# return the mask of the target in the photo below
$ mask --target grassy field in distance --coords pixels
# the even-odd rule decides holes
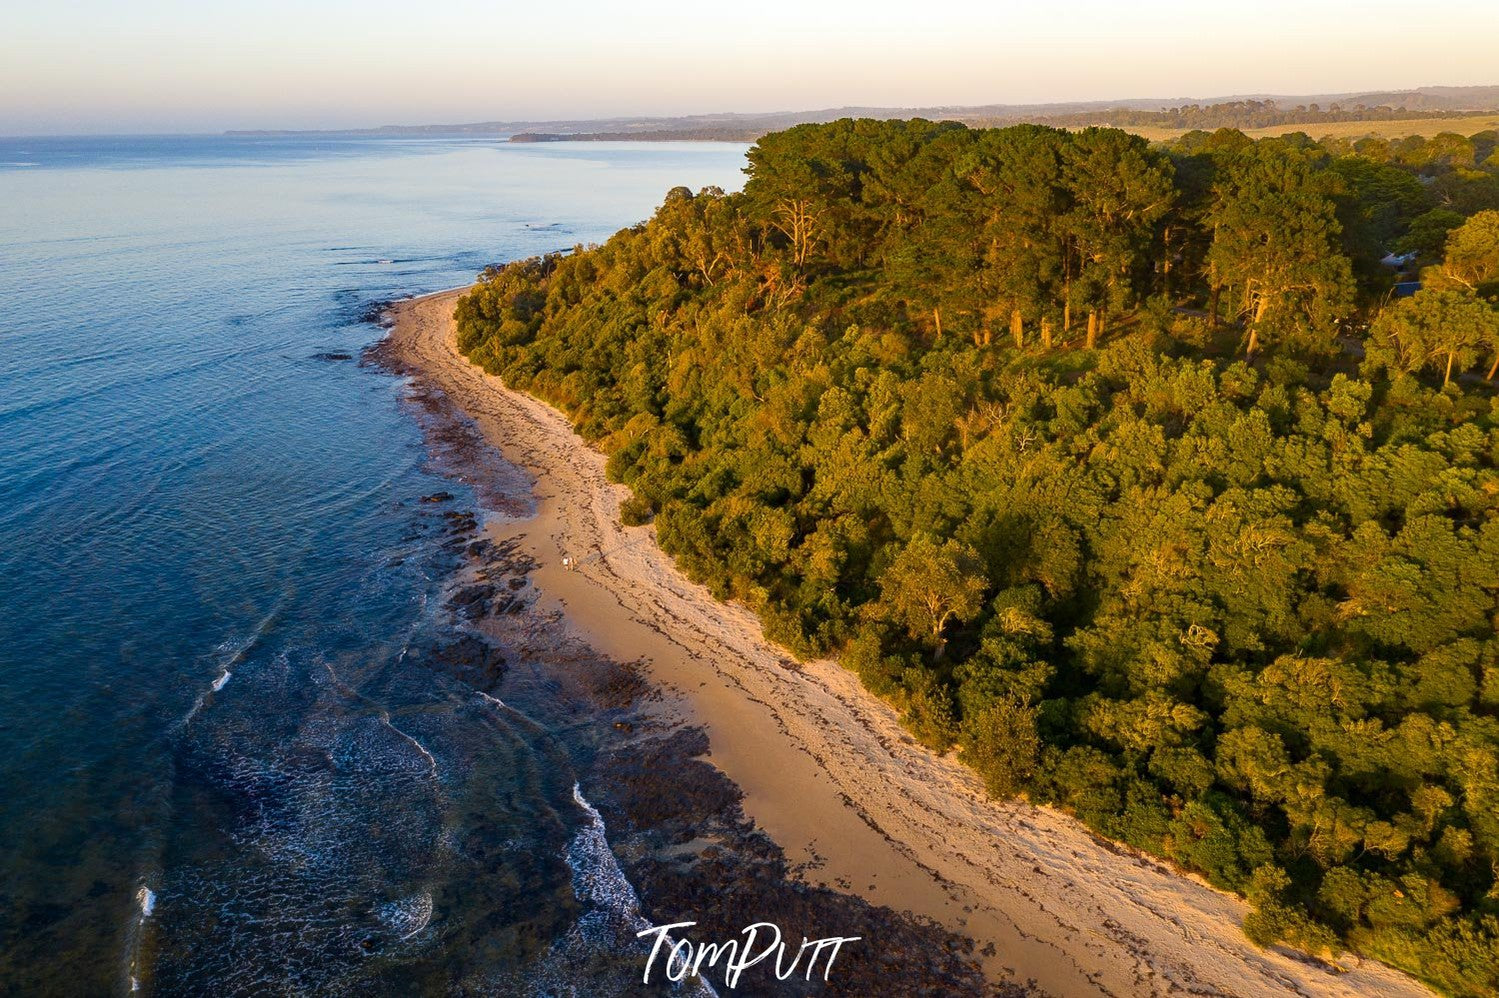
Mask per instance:
[[[1416,135],[1428,137],[1445,132],[1452,132],[1465,136],[1492,129],[1499,129],[1499,113],[1489,113],[1457,118],[1333,122],[1283,125],[1244,130],[1246,135],[1257,138],[1304,132],[1314,138],[1335,137],[1358,138],[1371,135],[1392,139]],[[1152,141],[1168,140],[1183,134],[1187,130],[1144,126],[1134,127],[1122,126],[1126,129]]]

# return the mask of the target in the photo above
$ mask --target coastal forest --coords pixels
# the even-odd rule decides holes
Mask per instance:
[[[695,580],[758,611],[768,637],[803,657],[832,655],[901,711],[912,734],[937,751],[956,750],[995,796],[1043,803],[1249,898],[1248,936],[1327,958],[1347,949],[1403,968],[1451,995],[1499,994],[1499,194],[1499,134],[1317,142],[1304,135],[1253,141],[1235,130],[1198,131],[1161,146],[1116,129],[846,120],[765,135],[751,150],[743,192],[672,190],[652,218],[595,246],[489,269],[457,308],[460,347],[475,363],[563,409],[631,491],[625,521],[654,522],[660,543]]]

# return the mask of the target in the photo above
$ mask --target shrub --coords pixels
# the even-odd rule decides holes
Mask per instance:
[[[621,521],[626,526],[636,526],[648,523],[653,519],[654,513],[649,502],[641,497],[633,495],[621,504]]]
[[[963,760],[978,772],[990,794],[1000,800],[1015,797],[1026,789],[1035,772],[1040,749],[1034,708],[1015,697],[999,701],[974,718],[965,720],[962,729]]]

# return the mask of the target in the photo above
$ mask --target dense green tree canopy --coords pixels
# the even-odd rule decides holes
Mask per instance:
[[[1444,259],[1437,276],[1443,283],[1456,286],[1486,297],[1499,297],[1499,210],[1485,210],[1474,215],[1448,233],[1443,252]]]
[[[1382,312],[1371,328],[1371,349],[1384,349],[1394,366],[1409,373],[1429,368],[1442,371],[1443,385],[1450,383],[1454,374],[1461,374],[1483,358],[1490,358],[1489,378],[1499,369],[1499,312],[1477,297],[1462,290],[1425,289]]]
[[[1387,306],[1390,276],[1354,268],[1348,253],[1369,239],[1385,250],[1437,206],[1400,156],[1202,133],[1166,152],[1112,130],[970,129],[918,121],[800,126],[757,145],[744,193],[673,191],[654,218],[593,248],[490,270],[458,307],[460,346],[482,366],[562,407],[635,493],[627,515],[653,521],[660,542],[694,578],[759,610],[768,635],[801,655],[831,653],[904,711],[915,735],[941,749],[956,745],[992,790],[1061,806],[1104,834],[1167,858],[1251,899],[1250,936],[1319,952],[1346,945],[1406,968],[1454,994],[1495,994],[1499,972],[1499,412],[1484,374],[1499,355],[1493,306],[1478,290],[1499,238],[1484,215],[1461,224],[1426,263],[1465,278]],[[1469,169],[1455,142],[1442,169]]]
[[[1261,337],[1274,325],[1286,332],[1325,333],[1333,329],[1352,304],[1351,262],[1339,251],[1340,225],[1333,196],[1338,175],[1319,167],[1311,154],[1295,148],[1263,141],[1227,158],[1221,167],[1207,221],[1214,231],[1208,258],[1218,282],[1233,291],[1239,315],[1246,319],[1249,353],[1253,353]]]

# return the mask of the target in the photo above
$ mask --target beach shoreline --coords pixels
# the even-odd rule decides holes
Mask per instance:
[[[1056,995],[1193,993],[1245,995],[1417,995],[1430,993],[1414,980],[1370,960],[1327,965],[1281,950],[1260,951],[1242,935],[1243,902],[1145,856],[1100,840],[1077,822],[1051,809],[989,801],[974,776],[953,758],[930,753],[903,731],[893,710],[863,690],[856,677],[830,660],[799,664],[763,639],[757,618],[743,607],[718,603],[707,590],[685,579],[655,543],[653,527],[622,527],[618,507],[629,491],[605,480],[603,457],[574,435],[564,415],[486,375],[457,352],[451,309],[464,288],[393,304],[390,333],[381,348],[394,367],[444,395],[503,456],[532,476],[535,516],[495,515],[485,528],[493,542],[517,544],[538,566],[532,575],[541,609],[559,612],[568,634],[618,662],[639,662],[645,679],[669,690],[678,721],[704,727],[711,747],[707,759],[744,792],[744,813],[780,846],[803,880],[924,917],[976,942],[985,971],[994,982],[1035,983],[1039,990]]]

